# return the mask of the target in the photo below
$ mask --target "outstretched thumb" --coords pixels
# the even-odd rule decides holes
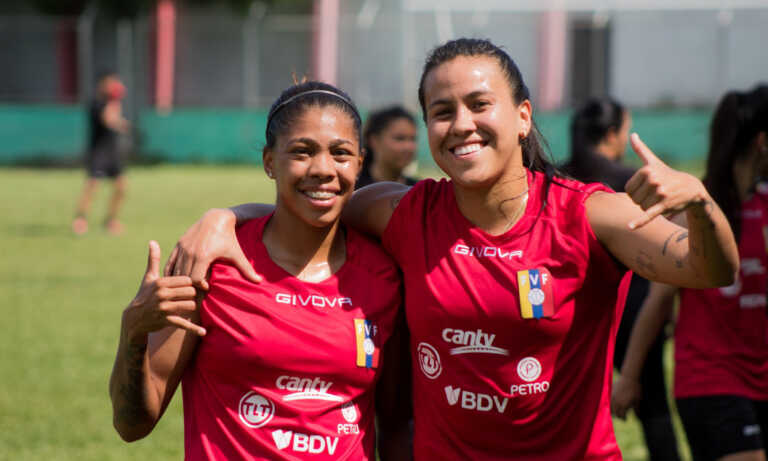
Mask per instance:
[[[630,143],[634,151],[637,155],[643,162],[646,165],[659,160],[655,155],[640,138],[637,133],[632,133],[630,137]]]
[[[159,270],[160,264],[161,250],[157,241],[151,240],[149,243],[149,249],[146,272],[145,273],[145,279],[157,279],[160,275]]]

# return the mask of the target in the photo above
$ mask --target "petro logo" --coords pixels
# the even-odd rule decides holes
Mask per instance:
[[[531,382],[536,380],[541,374],[542,368],[540,362],[536,358],[532,357],[527,357],[519,361],[517,369],[518,376],[522,379],[527,382]]]
[[[254,391],[250,391],[243,396],[240,401],[238,407],[239,416],[242,422],[248,426],[254,428],[262,427],[270,421],[274,415],[275,411],[275,407],[272,401]]]
[[[343,418],[349,423],[355,423],[358,418],[358,413],[355,406],[354,402],[347,402],[341,406],[341,410]]]
[[[421,341],[417,348],[417,356],[421,370],[428,379],[436,379],[441,373],[442,369],[438,352],[434,347],[427,343]]]

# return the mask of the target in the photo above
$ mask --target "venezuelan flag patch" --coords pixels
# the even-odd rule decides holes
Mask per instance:
[[[375,345],[373,337],[377,334],[377,328],[370,321],[363,319],[354,319],[354,323],[356,339],[356,365],[360,367],[373,368],[377,368],[379,363],[380,348]]]
[[[527,319],[535,318],[536,319],[554,316],[554,305],[552,291],[552,276],[546,268],[535,268],[531,269],[517,271],[518,284],[521,313],[522,318]]]

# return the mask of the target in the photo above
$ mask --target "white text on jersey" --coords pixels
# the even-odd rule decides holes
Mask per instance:
[[[467,391],[457,387],[455,388],[449,385],[444,388],[449,405],[453,406],[460,402],[461,409],[474,410],[485,412],[490,411],[495,408],[498,413],[503,413],[508,403],[508,397],[500,398],[496,395],[492,396],[486,394]]]
[[[509,356],[508,350],[493,346],[493,342],[496,336],[495,334],[485,333],[480,329],[473,331],[466,331],[458,329],[446,328],[442,331],[442,337],[445,342],[464,346],[454,348],[450,350],[451,355],[456,355],[470,353],[485,353]]]
[[[456,254],[466,256],[472,256],[478,258],[488,258],[511,259],[515,257],[521,258],[523,254],[521,250],[504,250],[498,247],[486,246],[469,246],[462,244],[458,244],[453,247],[453,252]]]
[[[275,385],[279,389],[289,390],[294,392],[283,397],[283,401],[304,400],[320,400],[342,402],[343,398],[326,392],[332,386],[333,382],[326,382],[316,376],[315,379],[286,376],[284,375],[277,378]]]
[[[277,303],[288,304],[294,306],[300,306],[304,307],[311,306],[319,308],[334,307],[340,307],[344,305],[353,306],[351,298],[345,297],[328,297],[316,295],[305,295],[307,296],[285,293],[278,293],[274,296]]]
[[[279,429],[272,432],[273,439],[277,448],[283,450],[290,447],[292,451],[302,453],[318,454],[327,451],[329,455],[334,455],[338,442],[338,437],[311,435],[290,431],[284,431]]]

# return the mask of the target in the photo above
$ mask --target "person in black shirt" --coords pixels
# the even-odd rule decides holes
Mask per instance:
[[[624,192],[625,183],[635,174],[635,169],[621,163],[628,141],[632,115],[618,102],[610,98],[593,98],[575,111],[570,125],[571,141],[571,156],[568,162],[562,166],[562,170],[575,178],[585,182],[602,182],[618,192]],[[663,346],[666,338],[663,331],[656,339],[641,374],[642,396],[634,411],[642,425],[646,443],[651,461],[676,461],[680,460],[671,420],[663,369]],[[616,340],[614,358],[614,367],[620,369],[623,362],[632,328],[649,290],[649,281],[635,274],[632,278]]]
[[[77,206],[76,216],[72,224],[72,231],[80,236],[88,231],[88,222],[87,217],[94,194],[101,179],[110,178],[114,183],[113,191],[105,224],[107,231],[113,234],[118,234],[123,230],[118,215],[125,192],[125,180],[123,174],[123,167],[117,147],[117,134],[126,134],[130,129],[130,123],[123,117],[121,100],[126,89],[116,74],[109,73],[100,78],[97,97],[90,105],[88,111],[89,135],[86,159],[87,178]]]
[[[363,168],[356,182],[356,188],[360,188],[378,181],[393,181],[408,185],[416,184],[417,179],[406,176],[402,172],[413,160],[417,150],[416,138],[417,134],[417,127],[414,117],[405,109],[399,106],[391,106],[371,113],[367,119],[363,133],[363,141],[366,152]]]

